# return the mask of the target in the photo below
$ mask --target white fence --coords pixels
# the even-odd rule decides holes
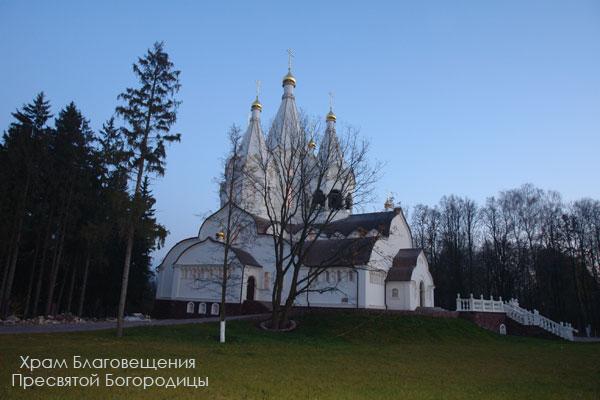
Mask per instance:
[[[537,326],[553,334],[569,341],[573,341],[573,334],[578,331],[572,327],[570,323],[556,322],[539,314],[538,310],[529,311],[519,306],[518,300],[514,299],[504,303],[501,296],[497,301],[492,298],[484,299],[482,295],[478,300],[471,294],[469,298],[461,298],[459,294],[456,300],[456,310],[463,312],[499,312],[504,313],[513,320],[523,325],[530,326]]]
[[[460,295],[457,296],[457,303],[456,310],[459,311],[489,312],[504,312],[502,297],[499,298],[499,300],[494,300],[492,296],[490,299],[484,299],[482,295],[479,299],[473,297],[472,293],[469,298],[464,299],[460,298]]]

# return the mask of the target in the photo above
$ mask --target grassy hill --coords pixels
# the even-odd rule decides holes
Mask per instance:
[[[217,324],[137,328],[128,329],[126,338],[118,341],[110,331],[64,334],[0,335],[0,399],[111,399],[115,398],[174,399],[502,399],[560,399],[569,398],[600,399],[600,345],[502,336],[483,330],[464,320],[378,314],[339,313],[303,316],[298,330],[284,334],[265,333],[258,330],[251,321],[228,322],[228,344],[216,344]],[[55,375],[69,376],[111,373],[134,376],[154,375],[171,376],[209,376],[209,387],[205,389],[75,388],[46,388],[28,389],[10,388],[11,374],[25,372],[19,369],[19,356],[24,354],[40,358],[70,358],[74,355],[90,358],[196,358],[196,370],[179,369],[157,371],[149,370],[37,370],[34,376]]]

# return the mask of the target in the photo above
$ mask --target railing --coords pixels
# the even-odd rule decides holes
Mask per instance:
[[[504,312],[502,297],[499,298],[499,300],[494,300],[492,296],[490,299],[484,299],[483,295],[479,298],[474,298],[472,294],[471,294],[470,298],[462,299],[459,294],[456,301],[457,303],[456,311],[461,311],[488,312]]]
[[[508,317],[522,325],[529,326],[537,326],[553,334],[569,341],[573,341],[574,332],[577,332],[570,323],[556,322],[539,314],[538,310],[529,311],[519,306],[518,300],[512,299],[507,302],[503,302],[501,296],[498,301],[492,298],[484,299],[482,295],[478,300],[471,294],[469,298],[464,299],[457,295],[456,304],[456,310],[464,312],[500,312],[505,313]]]

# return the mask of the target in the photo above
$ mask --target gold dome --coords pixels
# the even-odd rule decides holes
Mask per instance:
[[[316,147],[316,142],[311,138],[308,144],[308,148],[311,150],[314,150]]]
[[[291,71],[287,71],[289,72],[283,77],[283,86],[285,86],[288,82],[292,84],[295,88],[296,86],[296,81],[295,77],[291,74]]]
[[[225,235],[224,232],[220,231],[218,232],[217,232],[215,236],[216,236],[217,240],[220,240],[221,241],[225,239]]]
[[[262,109],[262,105],[257,97],[254,102],[253,102],[251,106],[251,110],[258,109],[260,112]]]
[[[332,112],[334,111],[330,110],[326,117],[326,120],[329,121],[336,121],[336,115]]]

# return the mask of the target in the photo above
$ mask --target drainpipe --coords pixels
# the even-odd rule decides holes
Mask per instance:
[[[387,280],[385,280],[384,283],[384,301],[385,309],[388,310],[387,301]]]
[[[356,274],[356,280],[357,284],[356,293],[356,307],[358,310],[359,306],[359,271],[357,270],[355,270]]]
[[[240,301],[239,299],[240,305],[240,313],[242,313],[243,305],[243,289],[244,281],[245,265],[242,264],[241,282],[240,289]]]

